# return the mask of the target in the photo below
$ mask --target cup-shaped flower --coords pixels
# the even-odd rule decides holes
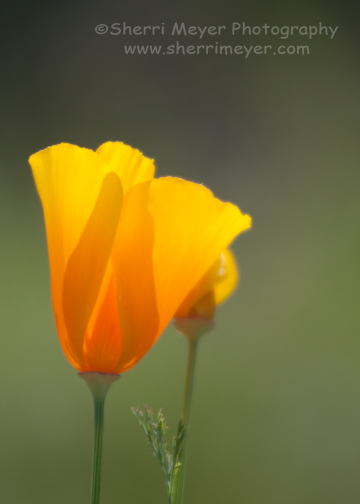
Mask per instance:
[[[70,363],[81,372],[93,371],[118,374],[133,367],[152,346],[188,294],[238,233],[250,226],[250,217],[243,215],[233,204],[220,202],[203,186],[172,177],[153,179],[154,165],[138,151],[120,143],[108,143],[101,146],[96,152],[67,144],[50,147],[29,157],[44,212],[50,263],[52,300],[57,330],[63,350]]]

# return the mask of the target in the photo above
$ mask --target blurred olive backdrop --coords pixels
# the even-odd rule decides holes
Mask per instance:
[[[359,197],[359,76],[358,13],[342,4],[323,1],[212,1],[180,2],[160,1],[5,2],[2,9],[1,50],[0,251],[0,368],[1,382],[0,435],[0,502],[8,504],[81,504],[89,502],[93,423],[90,393],[63,355],[55,331],[50,296],[48,258],[42,211],[27,161],[29,155],[52,144],[67,142],[94,149],[107,140],[120,140],[155,158],[158,176],[175,175],[205,184],[221,199],[231,201],[253,217],[253,228],[233,244],[243,278],[237,291],[218,311],[216,329],[201,342],[193,404],[185,504],[247,503],[252,504],[358,504],[360,500],[360,472]],[[106,409],[102,500],[104,504],[166,503],[162,473],[129,409],[133,405],[149,403],[156,412],[161,405],[170,426],[169,441],[180,416],[186,357],[186,341],[170,326],[143,360],[116,383],[109,393]],[[249,56],[125,56],[123,44],[175,43],[169,33],[163,37],[126,37],[95,34],[96,24],[122,22],[132,25],[158,25],[164,22],[168,33],[175,21],[193,25],[229,25],[235,21],[255,25],[328,25],[339,28],[332,41],[329,36],[281,40],[275,37],[206,38],[206,43],[259,44],[309,44],[310,56],[253,55]],[[196,37],[178,38],[183,43],[201,43]]]

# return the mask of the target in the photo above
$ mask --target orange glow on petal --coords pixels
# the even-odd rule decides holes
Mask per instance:
[[[69,260],[65,271],[63,291],[63,306],[65,322],[68,330],[70,343],[77,353],[82,351],[86,329],[97,300],[113,245],[119,220],[122,201],[122,187],[119,177],[112,171],[105,177],[99,193],[98,199],[78,243]]]
[[[113,277],[110,278],[107,290],[92,330],[89,328],[84,341],[84,359],[87,366],[83,371],[96,371],[106,373],[112,373],[119,360],[121,349],[121,342],[120,329],[116,304],[115,282]]]
[[[132,367],[151,346],[154,336],[158,333],[159,319],[153,269],[153,253],[155,238],[154,218],[148,209],[149,194],[151,183],[147,182],[134,187],[125,197],[117,234],[112,254],[112,262],[116,280],[118,309],[122,336],[122,350],[118,367],[116,372],[122,372]]]

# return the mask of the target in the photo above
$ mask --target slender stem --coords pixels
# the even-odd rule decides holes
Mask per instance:
[[[112,383],[121,377],[119,375],[99,373],[100,372],[87,372],[85,373],[79,373],[79,376],[84,379],[89,387],[93,397],[94,407],[94,441],[93,464],[92,484],[91,493],[91,504],[100,504],[101,473],[102,453],[103,432],[104,424],[104,407],[106,395]]]
[[[188,360],[183,408],[182,417],[184,423],[185,431],[184,447],[183,450],[181,465],[179,469],[175,491],[175,497],[174,504],[182,504],[184,487],[186,458],[189,430],[189,424],[191,405],[196,359],[196,353],[198,338],[188,338],[189,346]]]
[[[103,430],[104,422],[104,411],[105,397],[96,397],[94,394],[94,441],[93,464],[92,482],[91,499],[91,504],[99,504],[100,502],[101,471],[102,455]]]
[[[197,338],[187,340],[189,343],[189,350],[187,368],[186,380],[185,389],[182,418],[184,423],[185,429],[188,429],[190,411],[192,395],[194,379],[194,373],[195,369],[196,359]]]

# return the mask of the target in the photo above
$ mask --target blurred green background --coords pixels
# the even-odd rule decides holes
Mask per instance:
[[[80,504],[89,502],[93,425],[91,395],[61,352],[54,325],[50,297],[47,249],[42,212],[27,161],[29,155],[52,144],[67,142],[94,149],[107,140],[121,140],[155,158],[158,176],[173,175],[203,183],[221,199],[231,201],[253,217],[253,230],[239,237],[233,247],[242,273],[240,288],[218,312],[216,329],[201,341],[194,395],[185,497],[186,503],[317,504],[358,504],[360,500],[360,474],[359,201],[359,68],[358,13],[341,4],[322,1],[216,1],[178,2],[166,1],[8,2],[2,14],[1,44],[0,257],[0,363],[1,389],[0,432],[0,501],[7,504]],[[155,410],[162,406],[173,436],[180,415],[186,362],[186,341],[170,326],[145,358],[110,389],[106,407],[102,500],[103,504],[167,503],[161,472],[129,407],[147,403]],[[328,25],[339,28],[333,37],[294,37],[281,43],[309,44],[309,56],[171,56],[125,56],[123,44],[174,43],[172,36],[137,38],[94,34],[96,24],[122,22],[134,25],[157,25],[163,22],[169,31],[175,21],[195,25],[229,25],[235,21],[255,25]],[[279,37],[207,38],[206,43],[280,44]],[[198,44],[196,37],[179,41]]]

